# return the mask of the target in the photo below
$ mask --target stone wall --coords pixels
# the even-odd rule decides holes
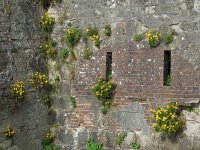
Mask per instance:
[[[87,136],[91,136],[98,141],[103,142],[105,149],[119,149],[115,142],[117,132],[127,131],[129,135],[123,148],[130,149],[130,141],[138,135],[143,149],[198,149],[200,144],[193,142],[200,137],[196,134],[193,136],[188,133],[186,138],[182,138],[174,144],[173,142],[167,140],[164,142],[153,134],[150,125],[151,119],[149,115],[149,108],[163,105],[171,99],[179,101],[183,105],[189,105],[195,103],[199,103],[199,56],[199,36],[198,32],[199,28],[199,14],[198,1],[156,1],[152,0],[146,1],[123,0],[101,1],[97,0],[87,1],[64,0],[60,5],[49,9],[49,13],[55,16],[58,22],[63,17],[64,23],[56,25],[54,32],[52,36],[58,41],[58,51],[62,48],[66,47],[65,42],[65,31],[68,27],[69,22],[85,31],[87,26],[95,26],[99,29],[102,41],[100,50],[98,49],[89,41],[89,46],[93,51],[93,57],[89,60],[83,60],[83,50],[86,46],[82,40],[75,49],[75,54],[77,58],[70,66],[75,71],[75,78],[69,82],[68,78],[71,73],[69,66],[66,62],[61,62],[61,69],[56,71],[53,66],[56,62],[50,61],[51,70],[50,77],[53,82],[57,76],[60,78],[59,89],[60,93],[55,95],[56,103],[54,106],[58,113],[57,120],[61,125],[59,141],[63,144],[64,149],[85,149]],[[113,78],[118,85],[115,93],[114,102],[117,106],[112,108],[106,115],[102,115],[100,111],[101,105],[92,94],[91,87],[100,76],[105,77],[106,63],[106,52],[112,52],[113,56],[112,69]],[[172,28],[175,32],[174,41],[169,46],[162,45],[154,49],[150,49],[145,40],[139,43],[133,42],[133,35],[140,33],[144,34],[147,30],[153,28],[159,28],[162,33],[166,32]],[[172,56],[172,82],[171,86],[163,86],[164,50],[171,50]],[[103,28],[105,24],[110,24],[112,28],[112,34],[110,38],[103,35]],[[70,94],[76,97],[77,106],[74,110],[70,105],[67,98]],[[199,131],[199,122],[196,123]],[[187,131],[189,131],[189,125]]]
[[[56,132],[57,137],[55,141],[61,144],[63,150],[82,150],[86,149],[86,141],[89,136],[98,141],[103,143],[105,149],[112,150],[116,150],[120,149],[116,144],[116,134],[123,131],[129,133],[122,148],[127,150],[131,149],[130,144],[136,138],[141,145],[141,149],[147,149],[158,150],[167,149],[186,150],[193,149],[197,150],[200,148],[199,135],[200,128],[198,115],[192,113],[184,112],[187,119],[187,130],[184,132],[186,136],[179,137],[176,142],[168,140],[163,140],[156,134],[152,130],[150,125],[151,121],[149,108],[163,105],[171,99],[178,101],[183,105],[199,104],[200,75],[199,48],[200,42],[199,34],[200,4],[198,0],[179,0],[175,1],[171,0],[166,1],[146,0],[63,0],[61,3],[52,5],[48,10],[49,14],[54,16],[56,20],[56,24],[52,36],[57,44],[56,48],[59,55],[60,49],[66,47],[65,38],[65,31],[69,26],[69,22],[82,29],[85,30],[88,25],[95,26],[99,29],[102,40],[100,49],[96,48],[91,41],[88,44],[93,51],[93,57],[89,60],[83,59],[83,51],[85,44],[82,39],[74,50],[76,59],[59,60],[59,56],[54,60],[48,60],[48,67],[49,79],[52,84],[56,85],[56,91],[52,96],[55,102],[53,108],[57,113],[55,122],[58,126]],[[26,81],[34,71],[45,71],[46,62],[40,52],[39,45],[42,40],[38,28],[40,17],[44,11],[41,6],[37,1],[16,0],[17,1],[3,0],[0,4],[0,79],[0,132],[3,132],[4,127],[9,124],[16,129],[16,135],[12,140],[4,138],[1,133],[0,140],[0,144],[4,149],[35,150],[41,149],[40,143],[43,135],[49,128],[52,118],[47,113],[47,109],[42,103],[38,93],[27,87],[27,92],[25,101],[19,105],[15,105],[9,94],[10,85],[18,80]],[[100,110],[102,104],[96,100],[95,96],[92,94],[91,87],[100,76],[105,76],[106,64],[106,52],[112,52],[113,56],[112,69],[113,78],[117,84],[116,93],[114,99],[115,106],[104,116]],[[171,29],[175,31],[174,41],[169,46],[161,45],[157,48],[150,49],[145,40],[139,43],[133,42],[133,35],[140,33],[144,34],[147,30],[153,28],[157,28],[164,33]],[[172,54],[172,82],[171,86],[163,86],[164,50],[171,50]],[[112,34],[110,38],[103,35],[103,28],[105,24],[110,24],[112,28]],[[74,109],[67,100],[69,95],[74,95],[76,98],[77,107]]]
[[[33,150],[37,150],[41,149],[41,140],[45,132],[48,131],[51,118],[48,114],[47,109],[40,100],[38,93],[30,88],[27,80],[28,80],[33,72],[43,70],[44,66],[44,59],[41,55],[38,47],[40,43],[40,32],[38,31],[38,27],[41,13],[43,11],[41,6],[31,1],[27,1],[19,0],[15,1],[7,0],[2,0],[0,3],[0,72],[0,139],[0,147],[6,150]],[[24,81],[26,84],[26,94],[25,101],[19,104],[15,103],[11,97],[10,90],[10,85],[17,81]],[[16,130],[16,135],[11,139],[5,138],[3,132],[7,125],[11,126]]]

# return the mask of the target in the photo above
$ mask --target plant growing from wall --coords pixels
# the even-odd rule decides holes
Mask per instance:
[[[101,109],[101,110],[103,114],[106,114],[112,105],[112,99],[114,95],[114,91],[116,87],[116,85],[113,80],[112,78],[108,79],[109,80],[102,79],[104,78],[99,78],[97,82],[92,86],[92,90],[95,95],[97,99],[98,100],[102,102],[103,106]]]
[[[118,133],[116,137],[116,143],[120,148],[122,144],[127,136],[127,133],[123,132],[122,133]]]
[[[66,59],[69,55],[70,52],[68,48],[64,48],[60,50],[60,56],[62,59]]]
[[[152,112],[152,116],[155,121],[152,125],[155,130],[155,131],[159,131],[166,135],[173,135],[181,131],[185,128],[185,124],[186,122],[184,117],[182,116],[181,116],[178,103],[170,101],[168,105],[161,107],[160,107],[156,110],[151,109],[150,111]]]
[[[134,142],[131,143],[132,150],[133,149],[140,149],[140,144],[134,141]]]
[[[173,41],[174,37],[174,32],[172,31],[171,31],[167,32],[167,33],[163,35],[162,40],[165,45],[168,45]]]
[[[11,127],[8,125],[7,125],[4,130],[4,133],[5,137],[10,138],[12,138],[15,134],[15,130]]]
[[[103,150],[103,144],[101,143],[95,143],[93,139],[89,138],[87,141],[86,148],[86,150]]]
[[[20,102],[24,100],[25,96],[25,86],[23,81],[19,81],[11,85],[11,92],[14,99],[18,102]]]
[[[134,36],[134,40],[135,42],[139,42],[143,40],[143,38],[142,34],[135,34]]]
[[[42,97],[42,100],[45,106],[47,106],[49,108],[53,105],[53,101],[52,97],[50,97],[49,95],[47,96]]]
[[[72,28],[67,29],[66,34],[66,43],[68,47],[72,48],[76,46],[80,40],[80,39],[82,35],[82,31],[78,28],[70,27]]]
[[[53,30],[53,29],[55,22],[55,18],[49,15],[48,12],[45,12],[43,16],[41,16],[40,24],[41,24],[42,31],[44,35],[50,34]]]
[[[48,39],[46,42],[41,44],[40,47],[41,51],[45,54],[46,57],[47,55],[47,58],[53,58],[55,56],[56,52],[55,45],[56,47],[56,42],[52,39]]]
[[[83,55],[84,59],[90,60],[92,56],[93,52],[89,47],[86,47],[83,52]]]
[[[156,29],[152,29],[146,33],[146,40],[148,43],[150,47],[150,48],[154,48],[160,45],[161,41],[161,33]]]
[[[172,81],[171,75],[167,75],[166,81],[165,81],[164,85],[169,86],[171,85],[171,79]]]
[[[68,99],[69,103],[74,107],[72,108],[76,108],[76,100],[75,96],[69,96]]]
[[[48,80],[46,75],[42,73],[38,72],[34,73],[33,73],[30,80],[29,80],[31,85],[37,89],[35,90],[40,90],[40,89],[45,87],[48,83]]]
[[[54,134],[50,131],[46,133],[44,134],[46,135],[44,135],[41,143],[43,150],[61,150],[61,146],[57,144],[54,143],[55,138],[55,134]]]
[[[96,27],[92,28],[89,26],[86,28],[86,34],[94,44],[97,48],[101,48],[100,47],[101,42],[99,33]]]
[[[111,36],[112,30],[111,29],[111,25],[105,25],[103,29],[104,34],[109,37]]]

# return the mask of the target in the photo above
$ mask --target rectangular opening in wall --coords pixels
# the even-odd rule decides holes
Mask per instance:
[[[164,68],[163,81],[163,85],[166,86],[170,86],[171,84],[171,51],[167,50],[165,51],[164,52]]]
[[[112,52],[107,52],[106,57],[106,80],[107,80],[111,77],[112,73]]]

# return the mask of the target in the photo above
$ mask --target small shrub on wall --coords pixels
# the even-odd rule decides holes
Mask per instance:
[[[151,49],[152,48],[159,46],[161,42],[161,34],[158,30],[154,29],[152,29],[146,33],[146,40],[148,43]]]
[[[55,18],[49,15],[48,12],[45,12],[43,16],[41,16],[41,18],[40,22],[43,34],[46,34],[44,35],[49,34],[53,31],[53,29],[55,22]]]
[[[95,143],[93,139],[89,138],[87,141],[86,148],[86,150],[103,150],[103,144],[99,143]]]
[[[95,85],[93,87],[92,85],[92,90],[98,100],[102,102],[103,106],[101,110],[103,114],[106,114],[111,107],[112,105],[112,100],[114,93],[115,87],[116,89],[116,85],[111,77],[108,81],[102,78],[99,78]]]
[[[86,28],[86,37],[87,35],[97,48],[101,48],[100,47],[101,42],[99,33],[96,27],[92,28],[89,26]]]
[[[103,29],[104,34],[109,37],[111,36],[112,30],[111,29],[111,25],[105,25]]]
[[[9,125],[5,127],[4,132],[5,137],[10,138],[12,138],[15,134],[15,130],[11,127]]]
[[[156,110],[151,109],[150,111],[152,112],[152,116],[155,121],[152,125],[155,130],[156,131],[161,132],[166,135],[172,135],[181,131],[185,128],[185,124],[186,122],[184,117],[182,116],[181,116],[178,103],[176,102],[168,102],[170,103],[166,106],[160,107]]]
[[[66,35],[66,43],[68,47],[72,48],[77,45],[80,40],[80,39],[82,35],[82,31],[81,30],[77,28],[72,27],[68,29],[67,28]]]
[[[11,86],[11,92],[14,99],[18,102],[20,102],[24,100],[25,96],[25,86],[23,81],[19,81],[17,82],[12,85]]]
[[[37,90],[42,88],[46,85],[48,84],[48,80],[46,75],[39,72],[35,72],[37,73],[32,74],[30,81],[30,84],[37,89]]]
[[[48,39],[48,41],[44,43],[41,44],[40,47],[41,50],[47,58],[53,58],[55,56],[56,52],[55,45],[56,47],[56,42],[52,39]]]

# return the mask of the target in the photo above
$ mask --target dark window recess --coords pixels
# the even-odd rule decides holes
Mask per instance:
[[[166,86],[170,86],[171,84],[171,51],[167,50],[168,51],[164,51],[164,68],[163,81],[163,85]]]
[[[112,52],[107,52],[106,57],[106,80],[109,80],[110,76],[111,78],[112,72]]]

